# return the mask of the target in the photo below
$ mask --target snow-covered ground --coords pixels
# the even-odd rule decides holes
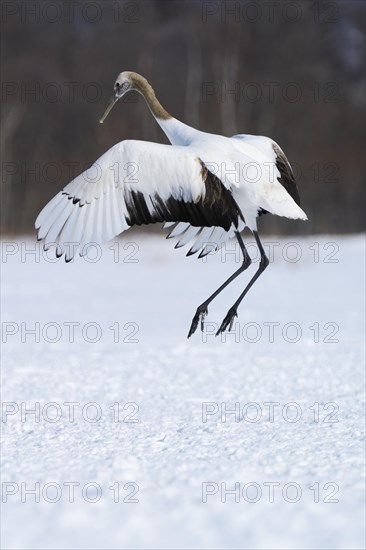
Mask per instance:
[[[221,339],[212,335],[258,264],[254,264],[210,306],[205,333],[186,338],[192,317],[199,303],[239,266],[234,243],[205,261],[185,257],[185,250],[177,250],[161,236],[126,236],[121,240],[90,252],[88,261],[79,258],[71,264],[47,261],[30,240],[2,243],[2,384],[3,415],[2,470],[3,547],[7,549],[330,549],[364,549],[364,433],[364,237],[263,238],[274,260],[243,302],[234,332]]]

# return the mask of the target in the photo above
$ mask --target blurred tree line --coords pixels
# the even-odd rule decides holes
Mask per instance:
[[[67,2],[2,1],[2,38],[1,201],[3,234],[32,232],[37,213],[53,195],[115,143],[124,139],[140,139],[167,143],[166,139],[139,95],[128,95],[116,107],[103,126],[97,122],[110,96],[115,78],[121,70],[133,70],[142,74],[150,81],[164,107],[175,117],[201,130],[230,136],[237,133],[268,135],[280,144],[294,166],[304,210],[309,214],[309,223],[289,221],[268,215],[261,217],[260,224],[264,231],[278,233],[351,232],[364,230],[364,203],[365,181],[364,161],[365,55],[365,2],[351,0],[334,2],[310,1],[176,1],[172,0]]]

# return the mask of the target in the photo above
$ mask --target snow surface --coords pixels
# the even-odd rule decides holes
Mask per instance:
[[[5,411],[2,427],[3,549],[191,549],[364,549],[364,277],[364,237],[263,238],[264,242],[277,242],[272,263],[247,296],[240,309],[236,334],[226,335],[226,342],[211,335],[256,268],[256,263],[209,306],[206,334],[197,333],[188,341],[186,337],[196,306],[238,267],[239,258],[221,251],[204,261],[185,257],[185,250],[173,250],[172,242],[157,236],[125,235],[124,239],[103,247],[101,259],[93,263],[79,258],[67,265],[61,259],[54,263],[23,254],[35,244],[30,240],[2,243],[3,252],[2,269],[3,302],[2,400]],[[231,490],[240,482],[239,503],[231,493],[224,500],[221,483]],[[215,412],[234,408],[239,402],[240,418]],[[39,322],[40,340],[25,332]],[[70,342],[67,323],[76,322],[74,342]],[[25,491],[36,487],[39,482],[40,502]],[[119,402],[120,423],[113,420],[113,404]],[[77,483],[72,503],[65,483]],[[20,411],[40,406],[39,418]],[[92,344],[96,328],[86,323],[98,323],[101,339]],[[203,482],[215,493],[202,500]],[[270,502],[268,482],[275,482],[274,502]],[[122,502],[137,487],[136,502]],[[73,421],[65,403],[76,402]],[[287,502],[281,493],[286,487],[290,500],[301,494],[296,502]],[[110,486],[120,483],[119,503]],[[115,342],[113,328],[119,322],[120,342]],[[97,502],[90,502],[99,486],[102,494]],[[268,402],[278,402],[270,419]],[[58,502],[49,502],[56,494],[55,486],[61,488]],[[268,325],[277,322],[271,342]],[[301,254],[298,262],[287,261],[296,253]],[[117,247],[121,251],[118,263],[113,260]],[[203,419],[203,407],[214,413]],[[319,502],[315,502],[315,488],[319,486]],[[249,502],[258,490],[258,502]],[[59,341],[49,342],[58,331]],[[300,410],[301,418],[291,421]]]

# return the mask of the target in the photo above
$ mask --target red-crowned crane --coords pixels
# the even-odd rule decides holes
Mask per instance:
[[[168,236],[178,238],[176,248],[192,243],[187,255],[198,253],[200,258],[213,250],[211,242],[217,247],[234,236],[238,240],[243,256],[242,266],[198,307],[187,337],[193,335],[200,321],[202,331],[208,306],[219,293],[252,263],[240,234],[246,226],[252,231],[261,255],[258,269],[222,322],[217,334],[231,328],[239,305],[250,288],[269,263],[258,235],[256,218],[264,212],[289,218],[307,220],[306,214],[300,207],[299,195],[290,164],[280,147],[268,137],[241,134],[230,137],[206,133],[192,128],[171,116],[158,101],[151,86],[145,78],[134,72],[122,72],[117,76],[112,97],[100,121],[102,124],[117,101],[130,91],[136,91],[143,95],[154,117],[170,141],[171,145],[132,140],[121,141],[105,153],[86,171],[74,179],[45,206],[37,218],[38,239],[43,240],[45,249],[55,243],[57,256],[65,255],[66,261],[70,261],[77,249],[82,256],[84,245],[90,242],[100,243],[111,239],[132,226],[162,222],[175,226]],[[75,243],[71,248],[67,243]],[[126,174],[128,167],[133,168]]]

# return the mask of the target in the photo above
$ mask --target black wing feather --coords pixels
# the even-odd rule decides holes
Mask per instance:
[[[288,193],[293,199],[298,206],[300,206],[300,198],[292,169],[290,164],[288,160],[282,150],[275,144],[273,144],[273,149],[276,155],[276,166],[280,173],[280,177],[278,179],[279,183],[285,188]]]
[[[206,227],[219,226],[228,231],[233,223],[238,228],[239,217],[244,219],[239,207],[233,197],[231,191],[226,188],[218,178],[207,169],[201,161],[202,169],[202,175],[205,185],[205,194],[196,202],[189,202],[171,197],[167,200],[162,200],[157,194],[149,196],[148,200],[153,204],[154,208],[153,212],[150,211],[146,202],[146,196],[141,192],[129,192],[125,198],[128,214],[127,222],[130,226],[156,223],[161,222],[187,222],[196,227]]]

